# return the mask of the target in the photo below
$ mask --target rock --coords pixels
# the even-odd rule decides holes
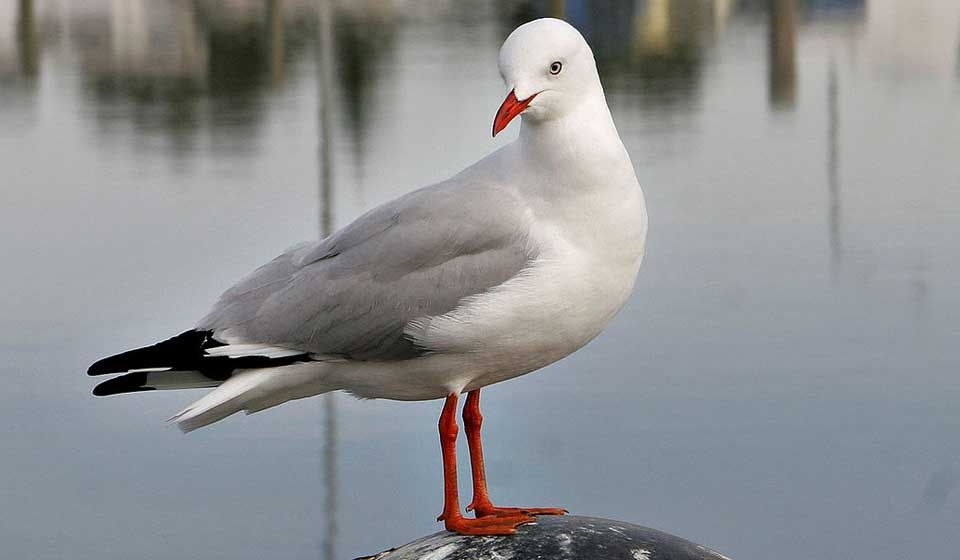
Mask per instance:
[[[356,560],[607,560],[730,560],[726,557],[705,547],[660,531],[619,521],[597,518],[565,515],[539,517],[536,523],[519,527],[516,535],[495,537],[471,537],[443,531],[419,539],[403,546]]]

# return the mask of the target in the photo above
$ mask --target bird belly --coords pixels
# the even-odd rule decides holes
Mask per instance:
[[[593,257],[578,248],[567,245],[546,253],[514,278],[484,293],[464,299],[459,306],[447,314],[416,321],[407,332],[416,343],[436,355],[457,357],[453,365],[460,370],[447,372],[446,376],[455,380],[449,387],[469,390],[512,378],[544,367],[575,351],[597,336],[622,306],[631,292],[640,260],[628,263],[609,262]]]
[[[554,235],[541,246],[540,256],[516,276],[485,292],[463,299],[456,308],[442,315],[420,318],[410,323],[404,332],[417,346],[426,350],[426,354],[414,359],[389,362],[345,362],[334,367],[332,384],[361,397],[403,400],[427,400],[482,387],[538,370],[576,351],[598,335],[624,304],[632,291],[643,254],[643,242],[625,250],[625,244],[605,243],[621,252],[615,255],[601,247],[582,247],[566,241],[562,236]]]

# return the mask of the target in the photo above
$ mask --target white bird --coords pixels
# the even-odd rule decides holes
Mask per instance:
[[[447,529],[466,534],[508,534],[537,514],[563,514],[558,508],[497,508],[488,498],[480,442],[479,392],[482,387],[535,371],[581,348],[601,332],[631,294],[644,253],[647,219],[643,195],[606,103],[592,51],[577,29],[558,19],[539,19],[520,26],[509,35],[500,50],[499,69],[509,92],[494,119],[494,136],[520,114],[522,122],[519,138],[447,180],[409,193],[374,209],[324,240],[298,245],[265,264],[225,292],[196,328],[158,344],[108,357],[91,366],[89,374],[125,373],[94,388],[96,396],[157,389],[217,387],[172,418],[185,432],[216,422],[239,411],[256,412],[288,401],[342,389],[360,397],[405,400],[446,399],[439,422],[445,481],[443,519]],[[465,518],[460,509],[456,478],[457,399],[464,391],[468,394],[463,412],[472,465],[475,518]]]

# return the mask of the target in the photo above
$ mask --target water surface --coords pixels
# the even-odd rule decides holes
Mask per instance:
[[[575,23],[594,45],[614,116],[647,195],[650,217],[649,249],[634,296],[604,334],[580,352],[546,369],[484,391],[486,449],[494,499],[508,505],[553,505],[659,528],[719,549],[734,558],[950,558],[960,546],[960,350],[958,346],[960,203],[960,9],[953,0],[790,2],[714,1],[419,3],[254,1],[72,2],[0,1],[0,234],[4,295],[0,300],[0,375],[7,381],[0,397],[0,505],[0,541],[11,558],[353,558],[435,531],[442,498],[436,424],[440,404],[315,399],[233,419],[185,437],[162,422],[199,394],[168,392],[96,400],[84,369],[96,358],[182,332],[232,281],[293,243],[342,225],[379,202],[450,175],[516,136],[516,126],[492,141],[489,123],[504,94],[496,68],[497,48],[510,29],[533,16],[560,15]]]

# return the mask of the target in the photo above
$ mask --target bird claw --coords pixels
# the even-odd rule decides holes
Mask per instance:
[[[488,507],[476,508],[475,514],[477,518],[494,517],[507,517],[517,515],[517,514],[530,516],[549,515],[563,515],[569,513],[568,510],[562,508],[542,507],[504,507],[490,506]]]
[[[461,515],[452,516],[445,518],[445,526],[446,530],[464,535],[486,536],[495,535],[511,535],[516,533],[516,527],[537,521],[533,516],[517,513],[510,515],[496,516],[481,518],[466,518]]]

